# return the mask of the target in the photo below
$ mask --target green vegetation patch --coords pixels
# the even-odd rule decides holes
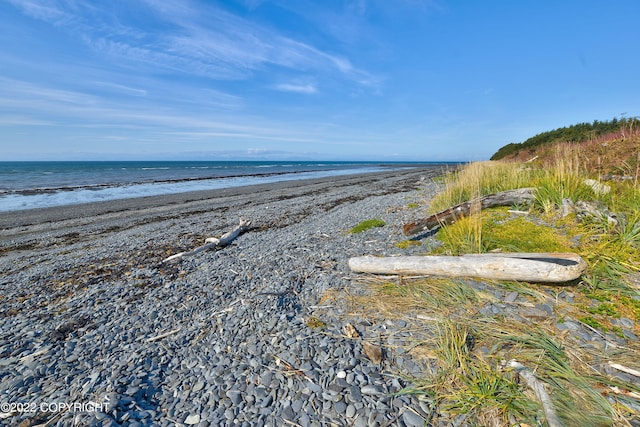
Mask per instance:
[[[553,227],[532,221],[522,216],[518,216],[514,218],[501,219],[503,213],[497,212],[493,214],[489,214],[482,229],[484,246],[487,251],[498,249],[519,252],[564,252],[570,250],[570,241],[561,231]]]
[[[413,246],[421,246],[422,243],[420,241],[412,240],[404,240],[395,244],[395,246],[401,249],[405,249],[409,248]]]
[[[483,252],[498,250],[506,252],[564,252],[571,251],[571,242],[565,231],[559,229],[544,223],[537,219],[535,220],[521,216],[512,216],[505,208],[484,211],[474,217],[464,218],[452,225],[443,228],[439,231],[437,237],[445,244],[438,250],[443,253],[457,254]]]
[[[590,326],[595,329],[598,329],[606,331],[607,329],[597,320],[592,316],[586,316],[579,318],[580,321]]]
[[[619,313],[615,305],[611,303],[602,303],[597,306],[589,309],[588,308],[589,313],[593,314],[597,314],[604,315],[612,317],[620,317]]]
[[[363,221],[354,227],[349,231],[352,234],[360,233],[373,228],[378,227],[382,227],[386,225],[385,221],[375,218],[377,219],[371,219]]]
[[[323,329],[327,326],[326,322],[325,322],[320,319],[316,317],[312,316],[312,317],[308,318],[306,322],[306,326],[313,329]]]

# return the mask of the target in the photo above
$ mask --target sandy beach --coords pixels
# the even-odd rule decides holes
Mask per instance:
[[[0,214],[2,337],[0,343],[0,391],[4,424],[27,425],[49,422],[61,425],[250,425],[419,425],[427,415],[414,396],[393,396],[404,387],[403,374],[418,374],[421,368],[408,357],[389,351],[381,364],[364,355],[361,342],[346,338],[341,330],[347,321],[356,325],[365,340],[376,341],[395,335],[410,337],[403,322],[350,319],[344,292],[363,292],[352,282],[346,263],[351,255],[408,253],[425,248],[398,249],[394,244],[404,239],[401,225],[421,214],[439,187],[431,178],[441,175],[442,168],[436,166],[356,175],[5,213]],[[219,236],[234,227],[242,217],[252,222],[252,227],[229,246],[168,263],[160,262],[168,256],[201,245],[206,237]],[[387,225],[357,235],[346,232],[363,220],[381,218]],[[307,324],[311,317],[323,320],[324,328],[316,330]],[[77,404],[64,410],[53,404]],[[421,209],[406,207],[419,202]],[[86,410],[91,401],[96,410]]]

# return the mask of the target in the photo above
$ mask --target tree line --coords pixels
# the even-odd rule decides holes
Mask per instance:
[[[630,118],[615,118],[609,121],[602,121],[594,120],[593,123],[581,123],[541,133],[534,136],[521,143],[509,143],[498,150],[491,158],[491,160],[498,160],[521,151],[522,150],[528,150],[532,151],[539,146],[557,142],[580,143],[594,139],[601,135],[627,129],[631,130],[639,125],[640,121],[635,117]]]

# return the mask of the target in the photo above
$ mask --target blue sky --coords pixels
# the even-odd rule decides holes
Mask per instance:
[[[519,142],[538,133],[574,123],[640,115],[640,30],[640,1],[542,0],[457,0],[248,0],[226,1],[184,0],[0,0],[0,160],[165,159],[223,160],[230,159],[273,159],[423,161],[484,160],[506,143]]]

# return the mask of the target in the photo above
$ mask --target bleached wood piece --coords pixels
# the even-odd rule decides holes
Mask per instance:
[[[540,402],[546,417],[547,425],[550,427],[564,427],[564,424],[561,422],[556,413],[555,407],[549,395],[542,384],[529,369],[515,360],[510,360],[507,365],[517,371],[519,375],[535,393],[537,398]]]
[[[622,372],[629,374],[638,378],[640,378],[640,371],[637,370],[632,368],[627,367],[623,365],[611,362],[608,362],[608,365],[613,368]]]
[[[31,354],[24,356],[19,359],[20,362],[30,361],[34,358],[41,355],[46,354],[50,349],[49,347],[45,347]]]
[[[469,277],[489,279],[555,283],[567,282],[579,278],[587,266],[585,262],[579,255],[571,253],[505,253],[491,254],[471,254],[460,256],[416,256],[382,257],[365,256],[350,258],[348,264],[352,271],[377,274],[391,274],[448,277]]]
[[[525,163],[529,163],[534,161],[540,157],[537,155],[532,158],[526,161]]]
[[[635,399],[640,399],[640,394],[638,393],[627,390],[620,389],[619,387],[615,386],[609,386],[607,389],[615,394],[631,397]]]
[[[463,217],[469,216],[476,209],[480,210],[500,206],[524,205],[529,204],[534,200],[535,188],[523,188],[519,189],[506,191],[484,196],[446,209],[438,213],[412,223],[405,224],[403,229],[406,236],[430,230],[438,226],[451,224]]]
[[[172,335],[180,331],[180,329],[174,329],[165,333],[158,335],[154,337],[148,338],[146,341],[150,343],[150,342],[154,342],[162,339]]]
[[[232,230],[222,235],[220,238],[212,237],[205,239],[205,245],[196,248],[191,251],[178,253],[171,256],[163,260],[163,263],[177,259],[181,259],[182,257],[194,255],[205,250],[216,247],[222,247],[228,245],[243,232],[249,228],[251,222],[240,218],[239,224]]]

